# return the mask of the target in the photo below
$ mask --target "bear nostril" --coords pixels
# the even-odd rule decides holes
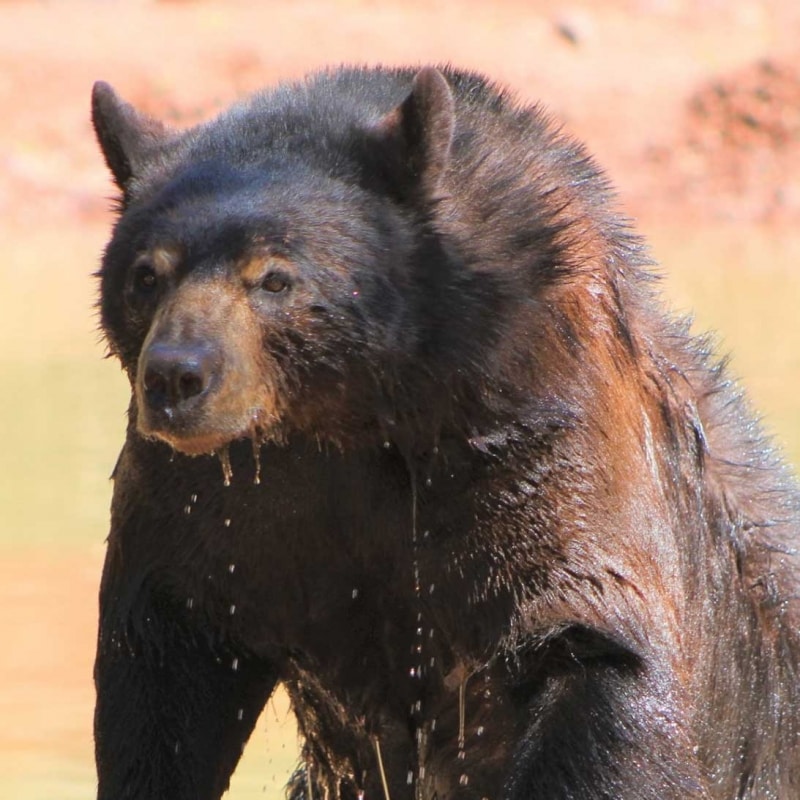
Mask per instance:
[[[169,404],[169,383],[168,378],[164,373],[153,367],[148,367],[145,372],[144,377],[144,389],[148,404],[154,407],[162,407]]]
[[[197,395],[201,394],[205,387],[205,381],[203,375],[198,371],[188,370],[180,375],[177,381],[177,395],[179,400],[183,401]]]

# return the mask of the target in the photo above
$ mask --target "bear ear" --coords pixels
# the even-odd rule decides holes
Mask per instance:
[[[168,132],[162,123],[139,112],[131,105],[121,100],[112,87],[105,82],[99,81],[94,84],[92,95],[92,120],[96,135],[107,164],[118,187],[126,194],[131,179],[139,174],[143,166],[166,137]]]
[[[451,89],[442,73],[437,68],[427,67],[417,73],[413,81],[410,93],[403,102],[380,121],[379,129],[403,148],[406,162],[411,169],[413,178],[420,183],[425,194],[432,195],[438,188],[449,161],[455,125],[455,105]]]

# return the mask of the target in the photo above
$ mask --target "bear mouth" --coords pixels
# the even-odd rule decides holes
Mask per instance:
[[[155,411],[140,400],[138,401],[137,430],[145,438],[164,442],[177,451],[187,455],[194,456],[218,453],[237,440],[250,439],[255,443],[261,444],[269,440],[278,438],[276,421],[261,407],[252,407],[235,414],[209,413],[208,409],[198,408],[189,413],[179,413],[169,409]],[[209,417],[215,421],[213,425],[208,424]]]

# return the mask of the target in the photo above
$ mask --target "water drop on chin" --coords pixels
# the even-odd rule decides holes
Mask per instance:
[[[228,488],[231,484],[231,480],[233,476],[228,445],[226,445],[216,452],[221,465],[223,476],[223,485]]]
[[[260,485],[261,481],[261,442],[257,440],[254,433],[252,441],[252,450],[255,467],[255,472],[253,481],[254,485]]]

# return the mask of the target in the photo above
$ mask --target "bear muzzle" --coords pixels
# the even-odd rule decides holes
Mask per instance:
[[[189,453],[209,452],[232,438],[229,430],[218,430],[218,424],[208,425],[211,419],[219,419],[219,415],[210,413],[210,406],[214,404],[216,390],[221,381],[222,361],[220,354],[209,342],[182,342],[156,341],[149,344],[140,357],[136,390],[139,432],[146,436],[160,438],[179,450]]]

